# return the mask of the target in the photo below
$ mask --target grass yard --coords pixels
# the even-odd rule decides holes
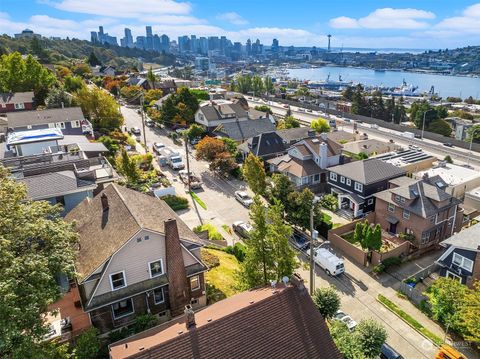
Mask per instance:
[[[354,240],[354,233],[353,231],[341,235],[341,238],[345,239],[347,241],[352,244],[356,244],[358,242]]]
[[[232,255],[220,250],[208,248],[202,248],[202,255],[205,253],[207,257],[217,257],[220,264],[212,268],[206,273],[207,293],[207,297],[208,305],[240,292],[238,288],[238,281],[236,275],[240,268],[238,260]]]

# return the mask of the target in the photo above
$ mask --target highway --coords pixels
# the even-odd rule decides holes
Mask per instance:
[[[396,131],[381,127],[374,128],[369,124],[357,122],[357,130],[361,133],[366,133],[368,137],[384,141],[394,140],[395,143],[403,146],[416,145],[420,147],[426,152],[442,160],[448,155],[453,159],[455,163],[463,165],[468,163],[469,151],[466,149],[455,147],[448,147],[439,142],[425,139],[409,138],[402,136],[401,132]],[[326,118],[331,118],[337,120],[337,129],[349,132],[353,132],[354,121],[346,122],[344,118],[326,114],[320,111],[314,111],[308,112],[304,108],[296,106],[290,106],[291,111],[293,116],[298,119],[304,124],[307,125],[320,116]],[[265,101],[261,99],[254,99],[247,98],[249,106],[268,105],[272,110],[275,115],[284,116],[287,110],[282,103],[271,101]],[[472,152],[470,156],[470,165],[476,169],[480,169],[480,155],[476,152]],[[408,127],[406,127],[404,132],[408,132]]]

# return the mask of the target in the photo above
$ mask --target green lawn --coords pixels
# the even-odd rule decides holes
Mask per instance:
[[[202,249],[202,253],[206,252],[208,255],[217,257],[219,260],[219,265],[211,269],[206,273],[207,293],[207,298],[210,304],[231,296],[239,292],[238,285],[238,281],[236,274],[240,269],[238,260],[234,256],[223,251],[209,248]]]
[[[354,231],[346,233],[340,236],[347,241],[352,244],[356,244],[358,242],[354,240]]]

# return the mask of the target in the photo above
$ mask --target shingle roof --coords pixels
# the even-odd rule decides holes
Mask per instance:
[[[239,141],[256,136],[263,133],[275,131],[275,125],[267,117],[262,119],[252,120],[238,121],[226,123],[221,124],[218,128],[217,131],[222,133],[234,140]]]
[[[92,181],[78,179],[73,171],[60,171],[58,172],[48,173],[31,176],[19,179],[19,182],[23,183],[26,185],[28,197],[34,200],[46,199],[49,198],[96,188],[98,186]]]
[[[442,242],[441,241],[441,245],[448,246],[452,245],[452,246],[479,251],[480,241],[480,223],[478,223],[457,233]]]
[[[140,229],[147,229],[164,234],[164,221],[170,218],[176,218],[180,239],[201,243],[199,239],[164,201],[115,184],[109,184],[103,191],[92,199],[86,199],[66,215],[66,221],[75,221],[77,230],[80,238],[79,242],[80,248],[77,257],[76,267],[80,281],[86,277],[125,243]],[[107,195],[109,211],[102,212],[101,194]]]
[[[287,129],[277,130],[278,135],[287,143],[290,143],[299,141],[306,138],[310,137],[309,133],[313,133],[311,132],[312,130],[308,127],[299,127],[297,128],[293,128]]]
[[[244,152],[250,152],[257,156],[265,156],[267,155],[281,153],[286,151],[286,147],[281,137],[275,132],[267,132],[254,137],[250,138],[245,142],[239,146]]]
[[[322,143],[326,143],[328,147],[328,156],[331,156],[340,155],[342,151],[343,147],[342,145],[330,139],[324,139],[321,137],[317,137],[313,138],[309,138],[304,140],[303,142],[305,142],[310,149],[314,151],[317,155],[320,151],[320,144]]]
[[[310,159],[303,161],[298,159],[287,155],[285,156],[283,161],[278,164],[278,171],[282,172],[286,172],[291,174],[299,178],[312,175],[321,173],[326,171],[320,168],[314,161]]]
[[[134,358],[217,359],[338,359],[342,357],[332,339],[325,322],[306,290],[293,286],[286,287],[282,285],[274,291],[270,288],[264,288],[243,292],[214,304],[195,313],[195,326],[187,329],[183,317],[120,342],[111,346],[110,353],[112,359]]]
[[[8,113],[7,115],[8,121],[8,125],[10,128],[21,127],[29,125],[47,124],[49,123],[69,121],[84,120],[84,116],[80,107],[70,107],[72,108],[56,109],[48,109],[40,111],[23,111]]]
[[[405,174],[404,170],[393,165],[373,158],[360,161],[356,161],[341,165],[336,166],[329,168],[329,171],[342,175],[362,184],[370,184],[401,176]]]
[[[0,93],[0,104],[25,103],[30,103],[34,101],[34,93],[32,92],[17,92],[15,93]]]

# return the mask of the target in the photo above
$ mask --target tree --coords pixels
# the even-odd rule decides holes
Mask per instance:
[[[355,330],[356,341],[360,347],[361,351],[366,358],[378,358],[381,351],[381,348],[387,338],[387,333],[384,327],[377,322],[371,319],[361,320],[357,326]]]
[[[375,250],[378,251],[381,249],[382,243],[382,231],[381,227],[378,223],[374,228],[369,242],[367,248],[371,250]]]
[[[185,87],[181,87],[178,91],[177,95],[174,97],[176,104],[181,103],[185,104],[187,109],[186,116],[184,116],[185,120],[189,123],[193,123],[195,114],[199,108],[199,104],[197,99],[195,95],[191,93],[189,89]]]
[[[140,103],[141,94],[143,93],[143,88],[139,86],[133,85],[135,86],[125,86],[121,88],[120,92],[122,96],[123,97],[128,101],[132,103],[134,102],[138,104]]]
[[[464,300],[462,305],[459,311],[460,325],[464,330],[464,339],[480,344],[480,321],[477,319],[480,318],[480,281],[477,280],[474,284],[472,289],[466,291]]]
[[[310,127],[318,133],[330,132],[330,127],[327,120],[323,118],[319,117],[317,120],[313,120]]]
[[[282,203],[287,204],[289,194],[295,191],[292,183],[286,175],[276,173],[272,175],[272,182],[270,188],[270,200],[278,199]]]
[[[298,88],[295,94],[296,94],[296,96],[302,97],[309,96],[310,94],[308,87],[302,86]]]
[[[77,238],[73,225],[64,221],[60,215],[63,209],[60,205],[52,206],[46,201],[32,201],[28,199],[25,186],[13,180],[7,170],[0,167],[0,296],[0,336],[1,340],[0,357],[9,358],[46,357],[40,354],[52,349],[42,344],[43,336],[49,331],[42,316],[47,310],[47,306],[59,298],[60,293],[56,278],[60,273],[71,277],[74,273],[74,255]]]
[[[349,331],[347,325],[340,321],[332,321],[330,325],[330,333],[338,349],[342,354],[344,359],[366,359],[362,352],[357,340],[356,336]]]
[[[285,129],[296,128],[300,127],[300,123],[298,119],[297,119],[292,116],[286,116],[285,118],[279,121],[277,125],[277,129]]]
[[[244,94],[248,94],[252,89],[252,77],[249,75],[244,75],[242,76],[238,76],[236,79],[236,90]]]
[[[72,102],[72,96],[66,92],[63,88],[53,88],[49,93],[46,99],[45,98],[45,103],[47,108],[55,108],[70,107]]]
[[[274,91],[274,87],[272,79],[270,76],[266,76],[263,80],[264,80],[264,87],[265,91],[269,94],[272,94]]]
[[[221,138],[225,146],[225,150],[231,154],[232,154],[232,156],[236,157],[238,153],[237,147],[237,143],[233,139],[226,137]]]
[[[353,234],[354,242],[358,243],[362,243],[363,241],[363,230],[364,228],[363,223],[359,222],[357,222],[355,226],[354,235]]]
[[[64,88],[67,92],[72,93],[73,93],[85,87],[85,84],[82,78],[78,76],[71,76],[69,75],[64,78]]]
[[[126,177],[128,182],[132,184],[137,183],[140,177],[139,169],[135,160],[129,156],[126,150],[122,149],[121,155],[117,160],[117,167],[120,173]]]
[[[159,122],[170,126],[174,123],[174,119],[177,114],[177,109],[174,101],[173,96],[169,96],[162,104],[160,120]]]
[[[211,162],[209,168],[213,171],[221,175],[226,175],[230,173],[238,167],[238,165],[231,154],[227,152],[220,152]]]
[[[261,111],[266,113],[274,115],[273,114],[273,112],[269,106],[265,105],[258,105],[260,106],[255,106],[255,110]]]
[[[153,89],[145,92],[144,97],[144,103],[151,105],[151,103],[160,99],[163,95],[163,94],[162,90],[158,89]]]
[[[319,202],[314,205],[314,198],[315,196],[311,190],[306,188],[299,192],[295,191],[289,194],[288,197],[286,206],[287,212],[287,218],[289,222],[300,227],[305,230],[310,228],[310,212],[313,205],[314,209],[314,227],[320,220],[321,214]]]
[[[192,124],[186,132],[187,133],[187,137],[191,140],[202,137],[205,133],[205,129],[201,126],[196,124]]]
[[[71,76],[72,74],[71,70],[67,67],[59,65],[56,65],[55,67],[55,71],[58,78],[63,79],[67,76]]]
[[[30,47],[31,53],[38,58],[38,60],[42,63],[49,63],[50,61],[50,57],[44,46],[42,45],[41,40],[34,36],[31,40]]]
[[[440,134],[447,137],[450,137],[452,133],[452,128],[447,121],[446,121],[442,119],[438,119],[431,122],[428,127],[427,130],[434,133]]]
[[[100,60],[97,57],[93,51],[91,51],[87,61],[90,66],[101,66],[102,64]]]
[[[198,159],[205,160],[209,162],[213,161],[219,154],[225,152],[225,147],[224,142],[220,139],[207,136],[200,140],[195,147],[196,151],[196,158]]]
[[[441,277],[434,281],[426,293],[429,298],[429,301],[431,305],[431,309],[434,319],[445,325],[447,325],[454,330],[458,330],[461,328],[459,315],[460,309],[464,303],[467,291],[467,287],[456,280]]]
[[[251,190],[256,194],[261,195],[265,193],[266,183],[266,176],[265,171],[264,164],[262,159],[256,156],[251,153],[249,153],[244,163],[242,170],[244,178],[248,184]]]
[[[151,65],[147,73],[146,78],[151,88],[154,90],[156,89],[155,85],[156,81],[157,80],[155,75],[152,70],[152,69]]]
[[[352,87],[348,86],[342,93],[342,99],[348,101],[352,101],[353,97],[353,92],[354,94]]]
[[[450,164],[453,164],[453,160],[450,155],[448,155],[444,157],[444,161],[445,161]]]
[[[98,358],[100,353],[101,347],[101,343],[99,337],[98,338],[99,333],[98,329],[92,327],[83,332],[77,337],[76,341],[76,345],[74,351],[73,351],[75,359],[93,359]]]
[[[355,90],[352,96],[352,101],[351,112],[354,114],[368,116],[372,115],[368,109],[368,104],[366,99],[363,93],[363,88],[361,85],[357,85],[359,86],[356,86]]]
[[[254,96],[258,96],[261,95],[264,90],[263,82],[260,76],[255,75],[257,76],[253,76],[252,81],[252,88],[253,94]]]
[[[84,114],[90,117],[90,119],[96,129],[104,129],[111,130],[119,128],[123,123],[123,118],[120,112],[118,105],[112,96],[100,89],[96,88],[91,89],[84,87],[75,94],[75,100],[80,106]]]
[[[313,300],[317,308],[325,320],[333,317],[340,307],[340,298],[337,292],[332,285],[331,287],[324,287],[316,289],[313,295]]]
[[[203,90],[195,89],[190,89],[190,93],[194,95],[196,97],[197,101],[206,101],[210,99],[210,96],[208,92]]]
[[[1,93],[34,91],[36,103],[43,104],[48,92],[57,82],[55,75],[42,65],[30,55],[24,59],[20,53],[16,52],[7,55],[0,56],[0,91]]]
[[[76,75],[84,77],[89,77],[87,76],[91,75],[91,70],[88,64],[87,63],[79,62],[73,66],[72,72]]]

